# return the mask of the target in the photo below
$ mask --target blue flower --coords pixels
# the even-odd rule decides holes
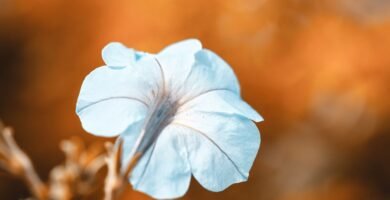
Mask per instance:
[[[123,160],[127,161],[138,153],[144,154],[132,172],[130,181],[135,189],[146,193],[155,198],[176,198],[182,196],[188,189],[192,174],[201,185],[210,191],[221,191],[234,183],[246,181],[260,145],[260,135],[255,123],[263,120],[260,115],[241,99],[238,80],[229,65],[213,52],[202,48],[200,41],[193,39],[189,39],[170,45],[157,54],[149,54],[133,50],[119,43],[110,43],[102,51],[102,56],[106,66],[99,67],[90,73],[85,79],[81,88],[76,110],[81,120],[83,128],[88,132],[95,135],[108,137],[120,135],[124,139]]]

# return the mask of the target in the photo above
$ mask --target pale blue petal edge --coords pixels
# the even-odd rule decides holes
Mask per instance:
[[[185,104],[180,108],[181,113],[178,117],[185,115],[189,115],[193,112],[199,112],[201,111],[206,112],[210,112],[230,114],[237,114],[252,120],[256,122],[260,122],[264,120],[251,106],[244,101],[236,94],[228,90],[219,90],[211,92],[198,96]]]
[[[108,44],[102,49],[102,59],[103,59],[107,66],[114,67],[124,67],[129,66],[135,63],[136,59],[136,54],[134,50],[126,47],[126,46],[121,43],[117,42],[112,42]]]
[[[149,108],[150,101],[152,100],[153,96],[159,89],[158,85],[161,80],[161,75],[158,67],[153,57],[148,56],[143,59],[138,61],[136,65],[119,69],[115,68],[111,68],[106,66],[95,69],[86,77],[82,85],[76,106],[76,112],[79,116],[83,126],[86,131],[95,135],[108,137],[115,136],[123,132],[133,123],[143,119],[146,115]]]
[[[142,120],[146,117],[147,109],[146,107],[138,102],[134,101],[130,101],[126,99],[112,99],[110,100],[104,101],[88,106],[81,110],[77,113],[81,121],[84,130],[94,135],[107,137],[111,137],[116,136],[122,133],[132,124]]]
[[[193,99],[200,95],[210,92],[218,90],[228,90],[238,95],[239,95],[240,91],[239,84],[237,79],[231,67],[224,61],[218,56],[212,52],[204,49],[199,51],[195,55],[195,59],[192,65],[190,72],[178,76],[185,78],[184,84],[180,85],[180,90],[181,98],[179,103],[184,103]]]
[[[191,169],[187,159],[188,154],[186,150],[185,138],[174,129],[168,127],[163,130],[155,144],[147,152],[141,159],[132,172],[130,180],[135,190],[143,192],[151,196],[156,199],[172,199],[181,197],[185,194],[189,187],[191,176]]]
[[[186,119],[181,119],[174,122],[173,125],[180,126],[187,129],[186,142],[189,154],[189,159],[193,175],[200,184],[208,190],[217,192],[225,189],[235,183],[246,181],[249,175],[249,171],[253,164],[260,146],[260,134],[255,124],[249,119],[235,115],[229,115],[218,113],[210,113],[201,112],[194,113]]]
[[[214,77],[209,77],[211,78],[208,83],[213,85],[214,87],[218,86],[220,86],[216,88],[224,88],[228,89],[237,94],[240,94],[240,87],[239,82],[234,71],[230,65],[223,59],[214,52],[208,49],[203,49],[203,50],[196,53],[195,56],[196,61],[195,65],[205,65],[209,67],[209,70],[210,74],[214,75]]]
[[[168,56],[184,54],[193,54],[202,49],[202,43],[197,39],[187,39],[172,44],[166,47],[157,54],[160,56]]]
[[[201,50],[203,48],[199,40],[193,39],[188,39],[172,44],[165,48],[156,55],[156,59],[158,60],[161,65],[165,78],[165,83],[167,90],[171,91],[172,98],[178,98],[183,95],[181,90],[180,92],[179,89],[184,84],[186,79],[186,75],[190,73],[192,67],[195,61],[195,53]]]

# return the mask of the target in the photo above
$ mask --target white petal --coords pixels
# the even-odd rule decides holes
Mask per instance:
[[[201,43],[197,40],[192,39],[176,43],[166,48],[157,55],[157,58],[161,65],[165,76],[165,82],[172,96],[176,99],[182,99],[185,101],[208,92],[215,90],[228,90],[239,95],[239,86],[238,81],[232,69],[226,62],[213,52],[202,48]]]
[[[184,102],[189,100],[197,96],[202,95],[206,93],[219,90],[223,90],[230,91],[235,94],[239,95],[239,84],[237,79],[233,71],[229,65],[223,60],[218,56],[212,52],[208,50],[200,50],[195,55],[195,62],[190,71],[186,77],[186,82],[182,86],[181,94]]]
[[[131,182],[135,190],[141,191],[157,199],[168,199],[177,198],[183,196],[188,189],[191,177],[191,172],[187,157],[187,153],[183,136],[173,127],[167,127],[160,135],[156,142],[155,146],[152,146],[148,151],[141,159],[134,169],[131,175]]]
[[[125,130],[133,123],[145,117],[149,105],[158,91],[161,80],[161,72],[156,62],[153,58],[140,60],[135,66],[116,69],[118,68],[102,67],[98,68],[91,72],[84,80],[76,106],[76,111],[79,116],[86,131],[101,136],[113,136],[119,134]]]
[[[201,112],[199,111],[208,112],[213,112],[231,114],[237,114],[257,122],[263,121],[263,118],[249,105],[244,101],[236,94],[228,90],[216,90],[196,97],[189,101],[185,104],[180,107],[180,109],[183,112],[178,111],[183,114],[187,112]]]
[[[118,42],[113,42],[108,44],[103,48],[102,53],[102,57],[107,66],[114,67],[123,67],[131,65],[135,63],[136,57],[134,49],[130,49]]]
[[[198,40],[194,39],[188,39],[190,40],[185,40],[171,45],[167,47],[158,54],[156,56],[162,67],[164,72],[165,77],[165,81],[167,89],[174,95],[176,95],[176,92],[180,86],[184,83],[186,79],[186,75],[191,71],[192,66],[195,61],[195,53],[202,49],[202,45]]]
[[[125,131],[122,133],[120,137],[123,139],[122,154],[122,160],[121,158],[123,164],[122,167],[125,167],[130,160],[133,155],[131,155],[132,151],[137,139],[139,136],[141,132],[143,125],[144,127],[144,121],[146,120],[140,120],[140,121],[133,124]]]
[[[141,121],[146,117],[147,109],[144,105],[136,101],[125,99],[109,99],[111,100],[102,101],[98,103],[86,107],[78,112],[83,128],[88,132],[95,135],[109,137],[116,136],[123,132],[131,125],[136,122]]]
[[[163,49],[159,54],[161,56],[175,55],[182,54],[194,54],[198,51],[202,49],[202,45],[200,41],[196,39],[185,39],[187,40],[180,41],[172,44]]]
[[[251,121],[245,118],[235,115],[231,115],[211,113],[201,113],[193,113],[185,117],[175,120],[172,125],[182,126],[192,133],[187,135],[187,144],[192,172],[194,176],[202,186],[212,191],[222,191],[232,184],[247,180],[249,172],[257,153],[260,143],[260,136],[256,125]]]

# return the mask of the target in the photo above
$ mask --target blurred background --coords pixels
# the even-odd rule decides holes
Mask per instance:
[[[212,49],[231,64],[241,82],[243,98],[264,116],[265,122],[258,124],[262,134],[262,146],[255,162],[248,182],[235,185],[220,193],[210,193],[193,180],[188,193],[183,199],[204,199],[295,200],[318,199],[355,200],[364,199],[375,200],[390,199],[390,54],[390,1],[386,0],[195,0],[191,1],[169,0],[68,1],[64,0],[0,0],[0,117],[7,124],[15,128],[17,142],[31,157],[42,178],[46,179],[51,168],[62,161],[64,157],[58,146],[60,141],[77,135],[90,143],[105,140],[90,135],[83,131],[75,112],[75,103],[83,79],[92,69],[103,64],[100,55],[101,48],[110,41],[120,41],[129,46],[143,51],[156,52],[172,42],[192,37],[199,38],[206,48]],[[21,199],[30,195],[21,181],[0,171],[0,199]],[[128,190],[126,196],[133,199],[150,199],[145,195]]]

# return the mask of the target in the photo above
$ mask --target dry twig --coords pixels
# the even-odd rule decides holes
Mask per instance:
[[[81,199],[86,197],[97,189],[98,173],[105,165],[105,154],[102,153],[102,149],[95,145],[87,149],[80,139],[74,138],[62,142],[60,147],[65,154],[66,158],[64,163],[53,168],[50,173],[50,179],[48,183],[42,182],[35,170],[30,159],[19,147],[16,143],[13,137],[13,133],[11,128],[5,127],[0,121],[0,167],[10,173],[24,180],[34,197],[33,199],[44,200],[50,199],[53,200],[60,200]]]
[[[47,193],[48,191],[46,186],[41,180],[35,170],[30,159],[20,148],[16,143],[13,137],[13,133],[11,128],[5,127],[0,121],[0,130],[1,134],[0,143],[0,167],[12,174],[16,176],[20,177],[26,182],[30,189],[33,195],[38,199],[47,199]]]
[[[126,164],[121,163],[121,156],[123,141],[120,137],[116,141],[115,146],[111,143],[106,143],[106,148],[108,153],[106,159],[108,169],[108,173],[106,177],[105,184],[105,189],[104,187],[105,195],[104,200],[112,200],[118,198],[128,184],[128,179],[130,175],[132,170],[135,166],[142,154],[135,154],[131,160]]]
[[[51,199],[65,200],[79,198],[87,196],[96,190],[97,174],[105,165],[104,159],[104,155],[99,147],[95,145],[89,148],[85,148],[85,146],[81,140],[77,138],[72,138],[72,139],[63,141],[60,146],[66,157],[65,163],[54,168],[50,174],[50,191],[49,195]]]

